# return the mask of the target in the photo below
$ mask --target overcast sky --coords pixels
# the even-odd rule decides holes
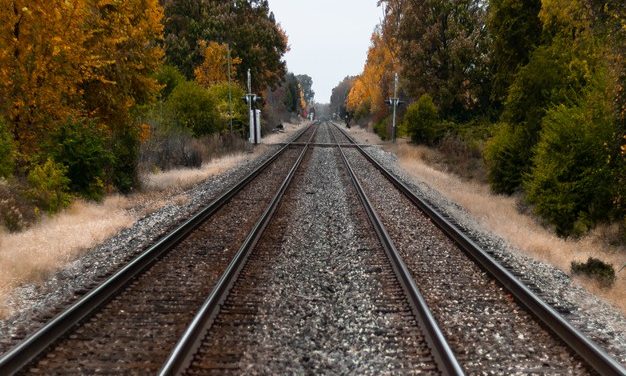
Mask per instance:
[[[376,6],[377,0],[318,0],[314,1],[296,0],[267,0],[277,20],[287,32],[291,49],[285,56],[289,71],[298,74],[309,74],[313,79],[313,89],[316,93],[315,100],[321,103],[329,102],[332,89],[346,76],[358,74],[362,71],[370,41],[371,34],[382,17],[382,9]]]

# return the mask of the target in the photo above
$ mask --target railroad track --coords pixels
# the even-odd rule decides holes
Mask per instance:
[[[464,369],[470,373],[492,370],[497,373],[564,373],[571,374],[593,372],[604,375],[625,375],[626,369],[602,349],[569,323],[554,309],[542,300],[436,209],[413,193],[409,188],[372,157],[334,122],[332,130],[342,141],[353,146],[347,153],[349,159],[355,164],[364,184],[364,189],[372,199],[374,208],[380,209],[382,223],[386,224],[392,238],[396,241],[413,277],[426,292],[426,299],[430,306]],[[492,345],[480,346],[486,338],[492,338]],[[522,306],[524,311],[518,311],[514,305]],[[511,348],[505,352],[503,343]]]
[[[107,281],[0,359],[0,374],[25,373],[70,373],[199,374],[305,372],[353,373],[500,374],[520,373],[625,374],[624,368],[579,333],[450,223],[385,169],[339,127],[323,124],[306,129],[253,173]]]
[[[251,173],[193,217],[178,227],[100,285],[88,293],[0,358],[0,374],[7,375],[19,372],[44,373],[59,373],[68,372],[90,374],[104,370],[123,373],[156,373],[187,324],[242,243],[276,190],[287,174],[293,161],[303,147],[287,144]],[[316,128],[308,127],[297,135],[294,142],[309,141],[313,138]]]

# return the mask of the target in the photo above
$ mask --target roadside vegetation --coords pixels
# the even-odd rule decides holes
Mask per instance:
[[[248,107],[243,101],[248,69],[253,73],[252,90],[267,99],[262,106],[264,131],[269,131],[283,121],[297,121],[299,116],[305,116],[314,95],[310,76],[288,73],[282,57],[288,49],[287,35],[275,21],[266,1],[242,0],[231,2],[204,0],[200,2],[143,0],[116,1],[70,0],[33,1],[3,0],[0,12],[0,104],[0,231],[18,232],[68,207],[77,199],[100,203],[107,195],[132,193],[142,190],[143,176],[181,168],[199,168],[213,158],[247,150]]]
[[[626,6],[621,1],[567,0],[536,0],[530,1],[492,0],[487,3],[476,0],[455,2],[440,0],[413,2],[384,0],[385,17],[373,34],[366,64],[361,75],[347,78],[333,92],[331,107],[338,115],[373,129],[383,140],[391,136],[390,110],[383,101],[393,95],[393,74],[400,71],[400,97],[406,104],[400,108],[399,133],[413,142],[437,149],[438,161],[463,178],[489,184],[493,193],[515,197],[520,211],[533,214],[539,223],[562,238],[579,239],[599,228],[614,228],[610,243],[617,242],[622,253],[626,243],[626,96],[625,91]],[[582,267],[580,263],[571,264],[572,271],[594,277],[611,275],[623,267],[595,259]],[[611,285],[615,279],[601,277],[603,285]]]

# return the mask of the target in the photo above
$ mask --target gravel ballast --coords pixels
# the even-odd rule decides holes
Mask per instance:
[[[333,148],[314,148],[294,179],[292,185],[264,236],[252,254],[197,355],[188,374],[199,374],[226,369],[253,374],[377,374],[386,373],[420,374],[438,373],[402,291],[364,213],[338,156],[338,150]],[[322,127],[318,133],[318,143],[325,133]]]
[[[493,257],[510,270],[545,301],[554,307],[566,319],[604,349],[622,364],[626,366],[626,317],[617,309],[576,284],[567,274],[555,267],[528,257],[501,238],[487,230],[462,207],[448,199],[424,182],[410,175],[399,167],[396,156],[377,147],[366,147],[366,152],[380,163],[404,183],[417,195],[439,210],[442,214],[451,220]]]

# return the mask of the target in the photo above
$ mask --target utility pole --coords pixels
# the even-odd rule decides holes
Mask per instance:
[[[229,109],[229,130],[231,135],[232,135],[233,129],[233,114],[232,97],[232,93],[231,70],[231,59],[230,46],[231,45],[227,44],[227,54],[228,76],[228,83],[229,83],[228,87]]]
[[[392,120],[392,142],[396,144],[396,119],[397,109],[398,105],[402,104],[403,102],[399,100],[397,92],[398,90],[398,73],[395,73],[394,82],[394,93],[393,97],[385,101],[386,104],[392,106],[392,113],[393,111]]]

